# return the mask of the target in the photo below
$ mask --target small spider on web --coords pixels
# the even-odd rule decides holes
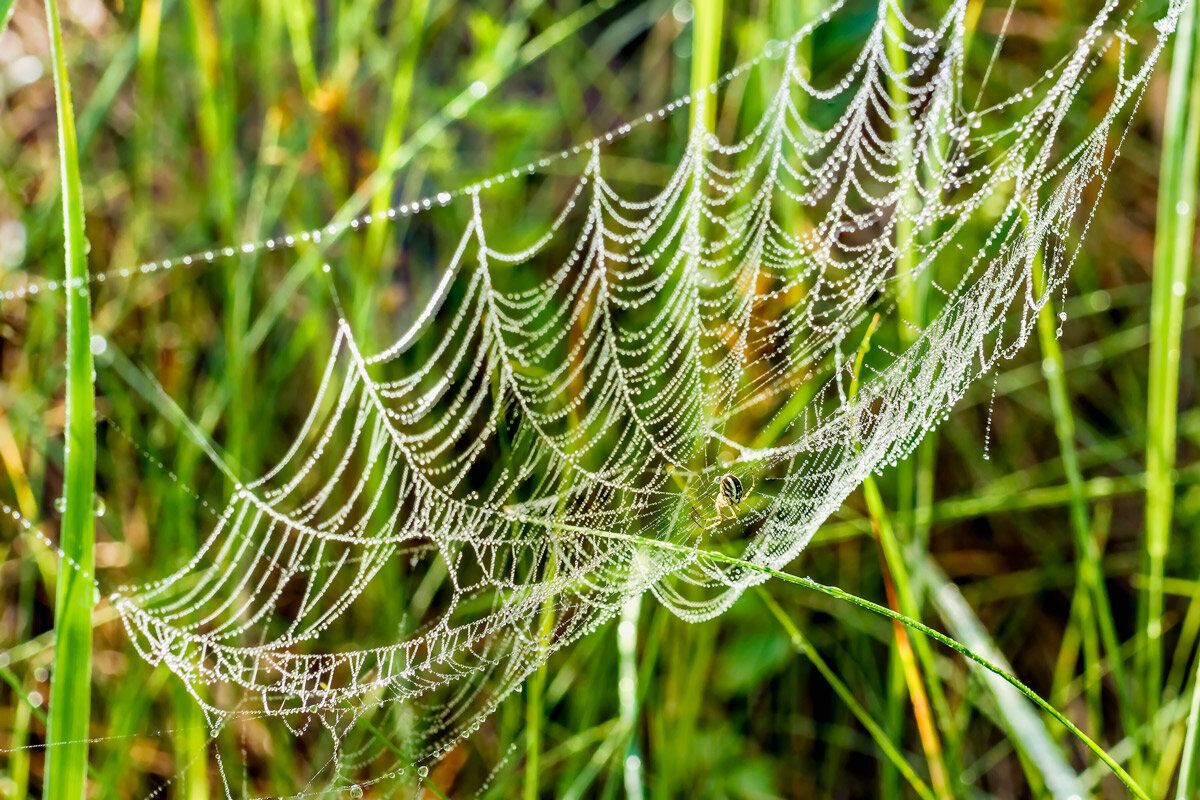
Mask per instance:
[[[717,512],[715,516],[704,520],[707,524],[700,526],[705,530],[710,530],[726,519],[732,520],[737,518],[740,511],[740,506],[753,494],[756,484],[756,480],[752,475],[749,489],[744,491],[742,481],[736,476],[728,473],[721,476],[717,483],[717,490],[714,496],[714,507]],[[729,510],[729,518],[724,517],[725,510]]]

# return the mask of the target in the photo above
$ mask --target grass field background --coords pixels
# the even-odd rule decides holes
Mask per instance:
[[[47,10],[34,0],[17,0],[0,39],[0,291],[23,285],[26,275],[61,280],[69,252],[93,273],[322,224],[346,207],[367,211],[461,185],[586,139],[709,81],[716,70],[745,60],[821,12],[821,2],[442,2],[216,3],[209,0],[71,0],[60,5],[64,64],[74,102],[76,157],[60,141]],[[1190,796],[1178,776],[1192,755],[1200,628],[1200,414],[1195,407],[1197,327],[1194,221],[1200,73],[1185,49],[1182,66],[1160,63],[1074,269],[1061,338],[1051,315],[1040,321],[1042,335],[991,382],[978,385],[909,463],[884,473],[846,503],[789,570],[887,605],[878,527],[894,532],[918,617],[991,659],[1005,658],[1012,671],[1101,745],[1153,797]],[[1128,797],[1128,790],[1068,732],[1036,710],[1022,715],[963,658],[869,612],[775,580],[709,624],[687,625],[648,598],[626,616],[637,636],[620,637],[616,621],[559,654],[472,737],[404,796],[497,797],[1048,797],[1044,754],[1027,724],[1048,735],[1094,797]],[[88,334],[70,347],[62,293],[0,303],[0,498],[63,547],[88,521],[64,519],[57,498],[88,495],[68,486],[66,386],[86,384],[91,332],[105,338],[95,365],[95,564],[104,587],[160,576],[193,553],[229,485],[173,417],[176,405],[247,475],[261,470],[286,448],[307,409],[337,327],[325,285],[311,279],[320,261],[301,251],[297,260],[270,253],[92,285]],[[68,770],[85,748],[45,749],[52,670],[74,669],[92,708],[74,727],[95,740],[86,751],[89,798],[225,796],[220,762],[237,765],[233,796],[291,795],[301,790],[318,753],[253,727],[211,743],[197,706],[174,676],[137,658],[107,601],[91,608],[91,660],[55,661],[55,601],[65,576],[57,557],[37,536],[0,521],[0,797],[46,797],[47,768]],[[385,343],[433,290],[439,265],[428,257],[462,229],[414,230],[373,228],[338,255],[347,313],[366,342]],[[1016,2],[993,80],[999,87],[1023,87],[1073,43],[1094,11],[1090,4]],[[687,137],[689,118],[678,114],[610,165],[619,180],[660,184]],[[873,3],[853,3],[809,53],[815,74],[837,75],[874,17]],[[751,84],[714,116],[725,136],[758,117],[768,89]],[[972,4],[978,40],[970,56],[984,64],[1007,18],[1006,4]],[[63,159],[77,161],[81,194],[64,191],[82,210],[87,240],[64,238]],[[513,198],[512,226],[533,226],[553,211],[553,197]],[[904,668],[914,648],[930,698],[915,698]],[[620,703],[618,676],[636,678],[636,707]],[[1147,1],[1137,18],[1148,29],[1167,4]]]

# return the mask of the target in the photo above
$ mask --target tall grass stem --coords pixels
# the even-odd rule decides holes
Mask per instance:
[[[923,800],[934,800],[934,794],[897,749],[892,740],[870,713],[858,700],[846,684],[826,662],[770,593],[761,585],[755,588],[759,596],[786,632],[793,647],[807,658],[830,685],[838,696],[874,740],[884,755]]]
[[[619,716],[622,729],[627,732],[628,744],[625,748],[622,769],[627,800],[642,800],[644,796],[640,749],[638,741],[638,713],[639,709],[637,671],[637,653],[638,627],[642,596],[635,595],[624,602],[617,631],[618,645],[618,682]]]
[[[1163,660],[1162,630],[1164,563],[1169,548],[1174,501],[1178,401],[1183,311],[1192,256],[1196,210],[1198,165],[1200,161],[1200,44],[1199,3],[1193,1],[1184,7],[1174,40],[1164,124],[1151,299],[1151,329],[1147,411],[1146,463],[1147,467],[1145,553],[1147,584],[1142,598],[1141,629],[1147,641],[1139,651],[1144,719],[1153,719],[1161,703]]]
[[[63,800],[79,800],[85,796],[89,733],[92,629],[91,616],[95,590],[90,577],[94,570],[94,525],[93,510],[95,455],[94,386],[82,192],[74,117],[57,0],[45,0],[58,123],[58,143],[62,189],[66,289],[67,365],[64,499],[60,543],[65,558],[60,561],[55,600],[55,649],[47,730],[46,769],[43,796]]]
[[[684,544],[554,522],[560,529],[582,533],[600,538],[629,542],[668,551],[691,558],[704,558],[764,574],[786,582],[802,586],[899,622],[962,655],[1013,686],[1018,692],[1060,723],[1111,770],[1127,787],[1133,795],[1143,800],[1150,800],[1149,796],[1118,762],[1057,709],[1008,671],[970,647],[914,619],[836,587],[823,584],[808,577],[798,576],[711,550],[699,550]],[[521,516],[514,519],[533,524],[547,524],[538,517]]]
[[[1042,307],[1037,320],[1039,342],[1042,354],[1042,371],[1047,383],[1052,415],[1068,489],[1068,516],[1074,539],[1078,587],[1072,609],[1072,620],[1077,616],[1088,664],[1099,660],[1098,638],[1103,644],[1106,657],[1111,665],[1121,713],[1127,731],[1134,729],[1127,696],[1124,662],[1103,575],[1102,554],[1094,534],[1076,442],[1076,425],[1066,378],[1066,366],[1058,336],[1060,320],[1055,317],[1054,304],[1048,301]],[[1102,729],[1102,702],[1099,683],[1089,683],[1088,704],[1096,732]],[[1040,252],[1034,254],[1033,277],[1038,294],[1044,294],[1047,290],[1042,258]]]

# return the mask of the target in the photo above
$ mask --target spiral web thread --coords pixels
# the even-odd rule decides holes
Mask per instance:
[[[470,218],[430,300],[405,335],[374,356],[363,352],[344,317],[308,418],[287,453],[264,476],[237,486],[195,557],[170,576],[111,595],[131,638],[145,660],[166,665],[191,689],[215,729],[239,717],[278,718],[299,736],[321,728],[335,741],[330,779],[372,770],[378,780],[445,755],[552,653],[605,623],[631,597],[649,591],[687,621],[718,615],[763,574],[707,558],[704,549],[720,547],[755,565],[781,569],[866,476],[905,457],[974,382],[1026,343],[1039,310],[1061,291],[1116,152],[1112,132],[1137,104],[1183,4],[1173,3],[1139,61],[1115,1],[1105,4],[1070,54],[1022,92],[982,109],[964,99],[965,0],[955,3],[933,28],[921,28],[884,0],[861,52],[841,81],[824,89],[811,84],[796,61],[810,28],[754,60],[781,65],[782,80],[752,132],[729,144],[697,127],[666,185],[650,199],[630,199],[604,177],[603,136],[580,148],[584,162],[561,213],[532,245],[507,251],[485,219],[489,181],[437,201],[470,204]],[[923,280],[936,292],[941,311],[894,353],[875,345],[861,377],[854,374],[853,355],[873,314],[896,315],[896,296]],[[406,610],[399,642],[378,630],[368,647],[346,625],[368,586],[381,580],[418,587],[396,602]],[[1101,59],[1117,60],[1121,76],[1101,121],[1072,142],[1060,141],[1071,104]],[[724,475],[737,476],[748,497],[716,524],[714,497]],[[830,126],[816,128],[803,111],[812,103],[836,104],[842,111]],[[775,425],[783,434],[765,448],[732,436]],[[888,66],[889,41],[905,51],[909,68],[899,75]],[[646,120],[719,96],[716,85]],[[387,746],[358,730],[364,720],[402,744]],[[445,591],[432,598],[426,577],[445,575]],[[812,395],[794,419],[793,395]],[[962,241],[987,241],[969,252]]]

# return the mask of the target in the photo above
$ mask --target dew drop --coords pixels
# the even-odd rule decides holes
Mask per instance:
[[[428,775],[428,767],[424,765],[417,767],[417,775],[423,778]]]
[[[348,793],[350,798],[355,798],[356,800],[363,797],[363,790],[359,785],[355,784],[349,787]]]
[[[94,517],[99,518],[103,517],[106,512],[106,504],[102,496],[98,494],[93,494],[92,512]]]
[[[67,506],[67,501],[65,496],[60,496],[54,500],[53,504],[56,511],[60,513],[65,513]]]

